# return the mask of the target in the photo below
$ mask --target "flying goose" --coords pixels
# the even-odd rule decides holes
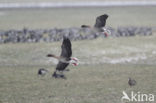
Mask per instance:
[[[52,76],[56,78],[65,78],[63,79],[67,78],[63,75],[63,72],[69,64],[73,64],[75,66],[79,65],[78,64],[78,59],[74,57],[70,57],[72,56],[72,46],[69,38],[65,37],[64,36],[63,40],[61,48],[62,48],[61,54],[62,55],[58,56],[52,54],[48,54],[47,57],[52,57],[58,59],[59,61],[56,67],[56,69],[53,74]],[[60,74],[58,74],[59,71]]]
[[[104,14],[102,15],[97,17],[96,20],[96,21],[93,28],[96,32],[103,32],[106,37],[110,34],[110,31],[105,28],[107,18],[110,17],[106,14]],[[81,28],[91,28],[91,26],[85,25],[81,25]]]

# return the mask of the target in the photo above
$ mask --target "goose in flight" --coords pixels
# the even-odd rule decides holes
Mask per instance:
[[[53,74],[52,76],[56,78],[65,78],[63,79],[67,78],[63,75],[63,72],[69,64],[73,64],[75,66],[79,65],[78,64],[78,59],[74,57],[70,57],[72,56],[72,46],[69,38],[65,37],[64,36],[61,48],[62,49],[61,54],[62,55],[58,56],[52,54],[48,54],[47,57],[52,57],[58,59],[59,62],[58,63],[56,67],[56,69]],[[60,74],[58,74],[59,71]]]
[[[107,18],[110,17],[106,14],[99,16],[96,18],[96,21],[93,29],[97,32],[103,32],[106,37],[110,34],[110,31],[105,28]],[[81,28],[92,28],[90,26],[86,25],[81,25]]]

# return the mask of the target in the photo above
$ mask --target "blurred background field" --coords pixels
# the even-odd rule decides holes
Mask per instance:
[[[113,27],[128,26],[142,26],[155,27],[156,25],[154,21],[155,21],[156,15],[156,6],[133,6],[127,7],[92,7],[72,8],[58,8],[32,9],[11,9],[13,10],[7,9],[3,10],[2,8],[0,11],[0,24],[1,22],[0,28],[1,30],[12,29],[21,29],[25,27],[33,29],[48,28],[56,28],[54,27],[61,28],[75,27],[79,27],[83,24],[94,25],[96,17],[99,15],[106,13],[110,15],[109,19],[107,21],[107,26]]]
[[[37,43],[14,43],[0,44],[0,102],[5,103],[121,103],[122,91],[125,90],[128,94],[132,91],[144,93],[156,94],[156,67],[156,38],[155,29],[156,25],[155,21],[156,15],[156,6],[117,6],[113,7],[109,6],[110,7],[90,7],[56,8],[38,8],[4,9],[0,8],[0,30],[21,29],[25,27],[31,29],[43,29],[60,28],[79,27],[83,24],[94,25],[96,16],[106,13],[109,15],[106,26],[116,28],[123,26],[151,27],[153,30],[153,34],[149,36],[143,36],[121,37],[112,37],[104,38],[100,37],[92,40],[88,40],[72,41],[73,56],[79,58],[81,64],[77,67],[69,66],[70,71],[65,73],[67,77],[67,80],[55,79],[50,76],[55,69],[56,59],[45,58],[48,53],[59,55],[61,51],[61,42],[53,42],[47,43],[43,42]],[[38,76],[37,72],[39,68],[47,68],[50,72],[46,76],[42,77]],[[129,76],[137,80],[137,85],[131,88],[127,85]],[[1,3],[20,2],[20,3],[27,2],[33,2],[28,0],[23,1],[19,0],[14,1],[0,0]],[[45,2],[49,2],[51,0],[45,0]],[[34,2],[38,1],[42,2],[41,0],[32,1]]]

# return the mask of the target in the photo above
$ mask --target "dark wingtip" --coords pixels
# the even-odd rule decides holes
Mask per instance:
[[[48,54],[47,57],[54,57],[54,55],[52,54]]]
[[[69,39],[68,36],[64,35],[63,38],[64,39],[62,40]]]
[[[69,37],[67,36],[63,36],[63,40],[69,40],[70,41]]]
[[[110,16],[107,14],[102,15],[107,18]]]
[[[110,16],[108,14],[104,14],[106,16]]]

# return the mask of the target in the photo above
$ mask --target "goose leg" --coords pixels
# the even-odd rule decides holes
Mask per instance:
[[[63,71],[60,71],[60,78],[65,79],[66,79],[65,74],[64,76]]]
[[[52,77],[58,78],[57,70],[53,73]]]

